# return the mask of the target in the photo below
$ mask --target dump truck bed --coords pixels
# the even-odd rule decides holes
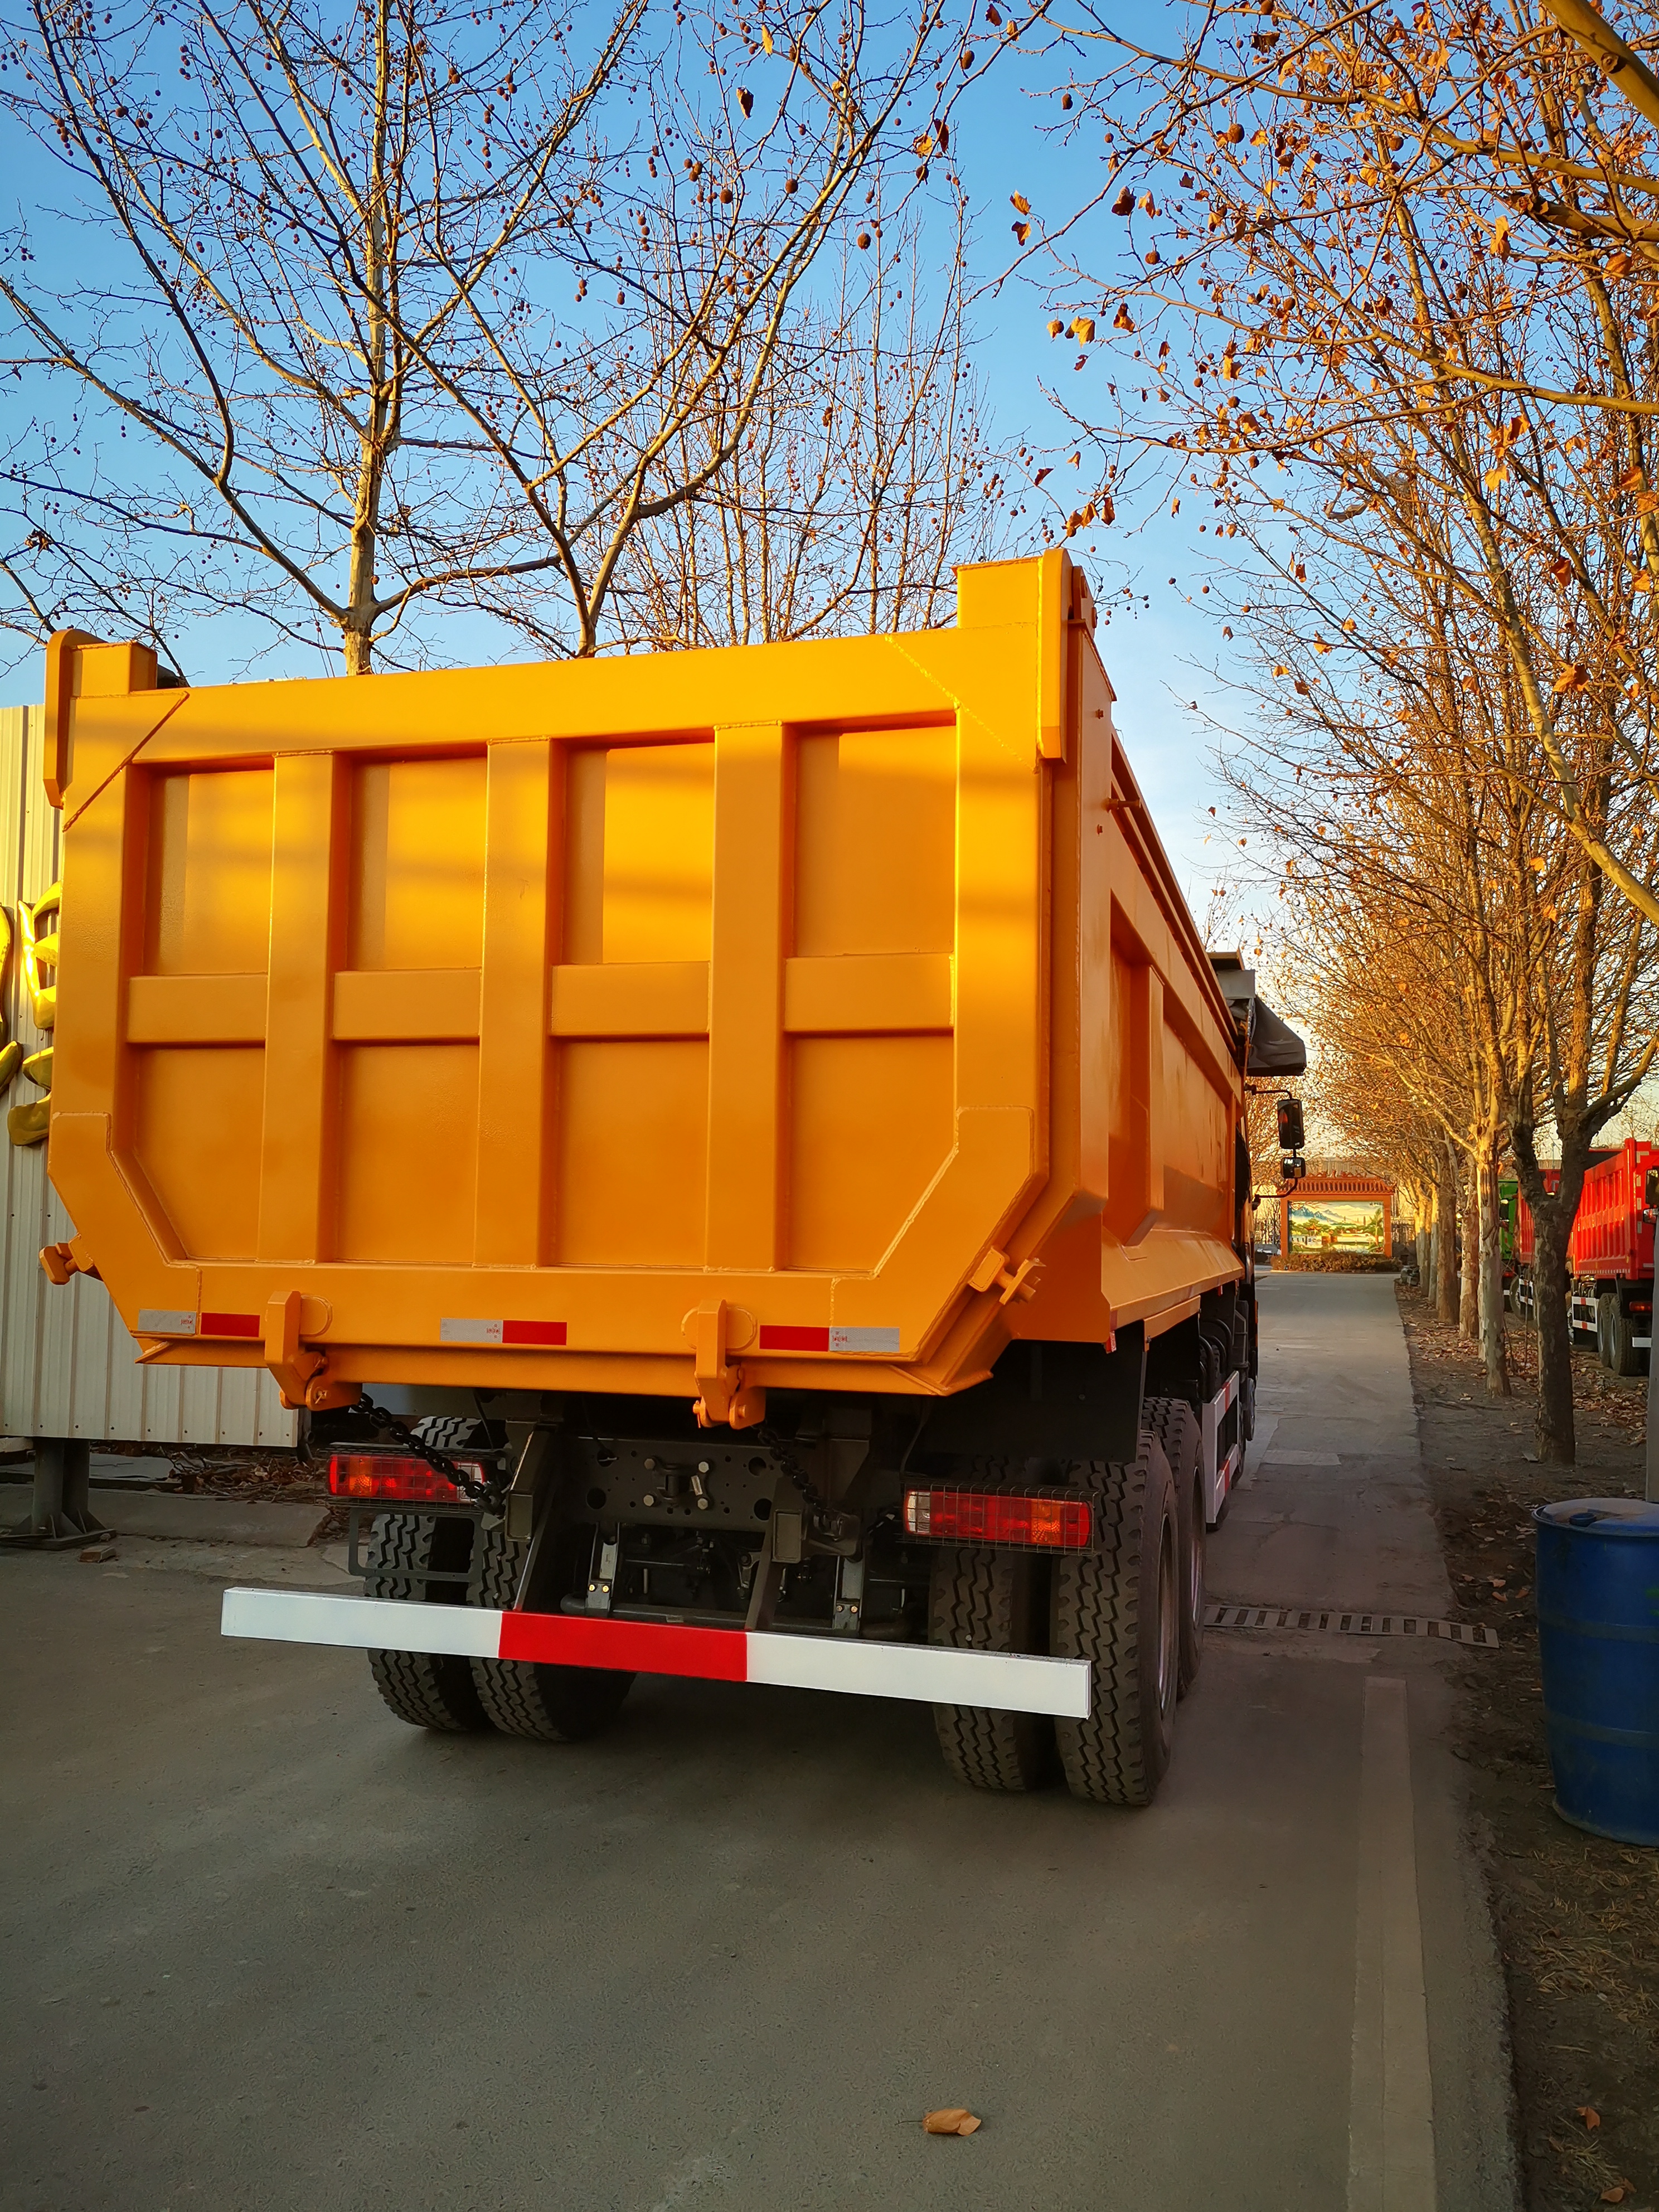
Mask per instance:
[[[1659,1147],[1628,1138],[1618,1151],[1588,1167],[1570,1242],[1569,1263],[1573,1276],[1599,1279],[1652,1278],[1654,1255],[1654,1218],[1646,1196],[1647,1173],[1659,1160]]]
[[[1012,1336],[1103,1345],[1134,1320],[1156,1335],[1242,1272],[1233,1190],[1240,1040],[1115,736],[1084,578],[1059,554],[962,571],[957,626],[924,634],[459,672],[163,690],[143,648],[60,637],[48,660],[46,781],[64,808],[64,886],[49,1166],[78,1233],[55,1267],[96,1267],[150,1362],[270,1365],[293,1403],[343,1404],[368,1381],[694,1396],[742,1422],[767,1388],[950,1394],[983,1378]]]

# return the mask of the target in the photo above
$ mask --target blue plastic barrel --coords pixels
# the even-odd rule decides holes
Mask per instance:
[[[1547,1732],[1556,1788],[1556,1808],[1565,1820],[1592,1832],[1629,1844],[1659,1847],[1659,1504],[1614,1498],[1566,1500],[1535,1509],[1537,1556],[1535,1585]]]

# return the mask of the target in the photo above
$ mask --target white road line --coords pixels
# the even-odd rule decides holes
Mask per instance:
[[[1418,1893],[1406,1682],[1397,1678],[1373,1677],[1366,1681],[1363,1720],[1357,1911],[1355,2003],[1352,2061],[1348,2212],[1436,2212],[1436,2179],[1432,2098]]]

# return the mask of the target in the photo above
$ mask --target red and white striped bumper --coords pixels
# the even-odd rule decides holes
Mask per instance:
[[[1090,1664],[1085,1661],[806,1634],[765,1633],[280,1590],[229,1589],[222,1595],[222,1634],[267,1640],[521,1661],[827,1691],[1084,1718],[1091,1711]]]

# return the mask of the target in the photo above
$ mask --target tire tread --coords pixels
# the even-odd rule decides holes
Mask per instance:
[[[605,1724],[623,1702],[634,1679],[631,1674],[540,1665],[536,1662],[473,1659],[470,1663],[476,1692],[487,1721],[502,1734],[544,1742],[564,1743],[584,1740]],[[470,1595],[474,1603],[500,1610],[510,1609],[516,1596],[522,1558],[499,1526],[482,1528],[477,1568]]]
[[[1073,1469],[1073,1479],[1085,1481],[1094,1494],[1099,1540],[1092,1549],[1065,1556],[1054,1575],[1051,1649],[1059,1656],[1087,1657],[1092,1665],[1092,1706],[1087,1718],[1057,1722],[1056,1734],[1068,1786],[1078,1797],[1115,1806],[1140,1807],[1151,1803],[1167,1762],[1167,1747],[1143,1711],[1141,1598],[1143,1522],[1154,1470],[1152,1453],[1163,1454],[1155,1439],[1144,1433],[1133,1463],[1096,1462]]]
[[[1181,1595],[1180,1694],[1185,1696],[1196,1680],[1201,1663],[1204,1633],[1204,1555],[1206,1545],[1206,1493],[1203,1475],[1201,1430],[1190,1404],[1182,1398],[1157,1398],[1145,1401],[1142,1421],[1161,1445],[1173,1480],[1183,1553]],[[1199,1553],[1199,1593],[1196,1606],[1191,1602],[1190,1550],[1195,1545]]]
[[[387,1709],[407,1724],[441,1733],[477,1733],[489,1725],[466,1660],[454,1656],[371,1649],[368,1655],[373,1680]],[[376,1521],[374,1562],[364,1580],[367,1596],[406,1601],[426,1601],[430,1589],[422,1571],[429,1566],[441,1524],[435,1516],[390,1512]]]
[[[954,1648],[999,1651],[1022,1650],[1031,1647],[1030,1620],[1020,1620],[1021,1600],[1029,1617],[1037,1613],[1030,1586],[1039,1565],[1028,1555],[972,1547],[944,1548],[934,1562],[929,1601],[929,1641]],[[1052,1779],[1054,1763],[1052,1729],[1042,1716],[966,1705],[934,1705],[933,1714],[940,1749],[950,1772],[968,1786],[991,1791],[1023,1793]]]

